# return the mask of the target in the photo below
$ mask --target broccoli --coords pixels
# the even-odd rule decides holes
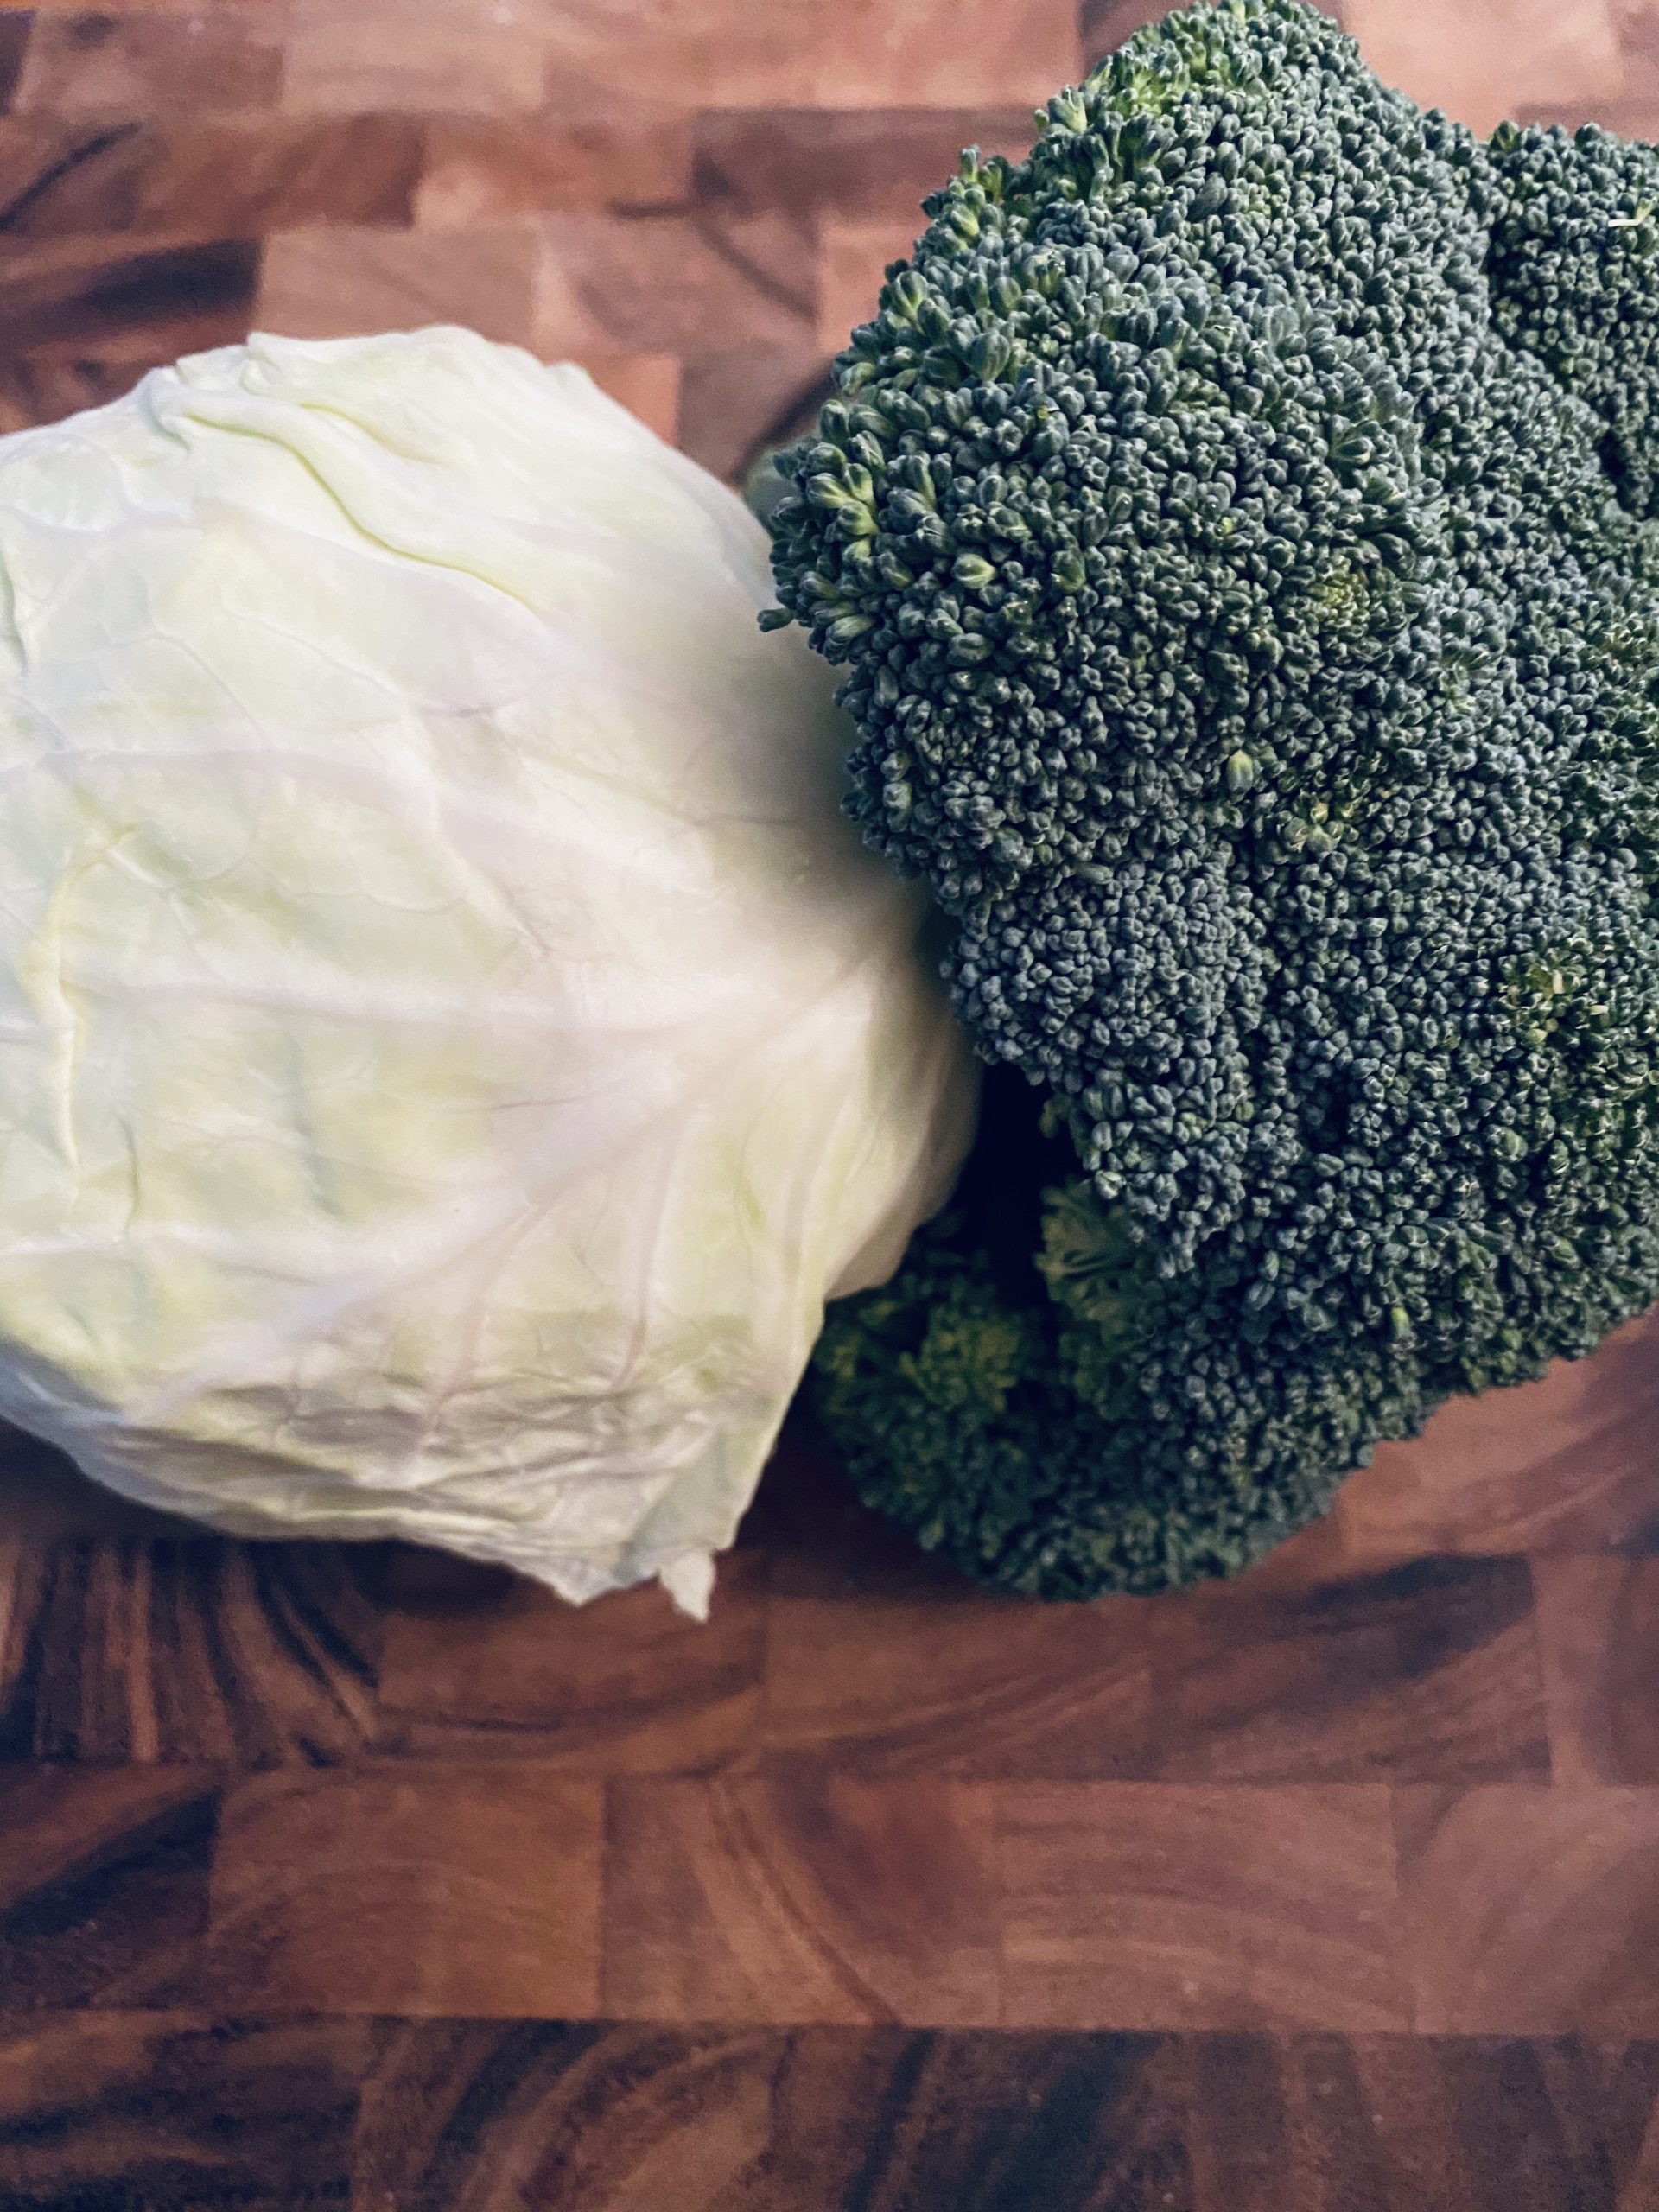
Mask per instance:
[[[952,1208],[919,1233],[894,1281],[834,1310],[814,1359],[817,1408],[864,1494],[982,1577],[1024,1592],[1077,1598],[1233,1572],[1325,1508],[1339,1479],[1452,1394],[1532,1378],[1659,1297],[1659,777],[1657,153],[1591,130],[1502,127],[1488,143],[1377,83],[1349,37],[1300,0],[1207,0],[1144,30],[1046,109],[1024,163],[966,156],[845,353],[816,434],[789,450],[772,526],[779,608],[836,664],[855,731],[848,807],[899,870],[927,879],[952,931],[944,974],[992,1075],[976,1154]]]

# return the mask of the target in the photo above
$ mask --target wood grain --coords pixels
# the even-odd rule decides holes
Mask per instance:
[[[19,111],[120,118],[192,108],[259,110],[274,101],[282,71],[284,49],[284,16],[268,7],[216,0],[213,6],[176,15],[138,11],[124,16],[106,11],[42,12],[33,25],[12,103]]]
[[[760,1732],[766,1646],[765,1560],[747,1553],[722,1567],[708,1624],[690,1621],[657,1586],[616,1594],[582,1612],[528,1582],[516,1581],[475,1605],[397,1606],[387,1618],[380,1681],[378,1744],[384,1750],[435,1757],[525,1757],[576,1773],[702,1772],[748,1758]]]
[[[26,2022],[0,2009],[0,2201],[14,2212],[313,2212],[348,2204],[359,2091],[385,2037],[371,2022],[347,2020],[216,2023],[192,2012],[95,2012]]]
[[[15,2212],[142,2207],[173,2212],[289,2212],[326,2205],[400,2212],[655,2212],[690,2205],[728,2212],[1647,2212],[1659,2186],[1654,2118],[1659,2044],[1613,2050],[1574,2040],[735,2030],[547,2022],[317,2020],[208,2024],[199,2013],[105,2012],[22,2022],[0,2012],[0,2192]]]
[[[226,1794],[213,1857],[205,1986],[226,2011],[246,1991],[285,2009],[355,2013],[592,2015],[597,2002],[601,1807],[600,1789],[527,1764],[509,1768],[453,1762],[438,1768],[388,1770],[365,1762],[347,1771],[274,1773],[242,1781]]]
[[[539,249],[535,232],[521,220],[504,219],[453,229],[410,231],[332,225],[285,229],[270,237],[264,253],[257,301],[250,320],[258,327],[302,339],[344,336],[377,328],[410,328],[445,321],[461,321],[499,343],[526,345],[533,333]]]
[[[1380,1446],[1371,1465],[1344,1484],[1336,1510],[1346,1552],[1356,1562],[1387,1563],[1432,1553],[1659,1551],[1659,1310],[1611,1336],[1590,1360],[1557,1363],[1541,1380],[1508,1390],[1450,1401],[1436,1411],[1417,1440]]]
[[[1532,1562],[1549,1712],[1548,1723],[1554,1777],[1561,1783],[1659,1783],[1659,1559],[1543,1557]]]
[[[791,1420],[702,1630],[645,1591],[575,1614],[510,1574],[403,1547],[231,1543],[94,1489],[56,1454],[0,1432],[0,2206],[28,2212],[1659,2212],[1659,1313],[1523,1390],[1453,1404],[1347,1484],[1328,1516],[1229,1589],[1050,1610],[976,1592],[857,1503],[805,1423]],[[1036,104],[1160,9],[1154,0],[111,0],[0,11],[0,433],[104,403],[175,355],[267,328],[320,336],[449,320],[583,364],[623,403],[728,480],[814,420],[836,353],[965,143],[1018,154]],[[1479,124],[1505,110],[1659,138],[1659,0],[1347,0],[1346,19],[1384,75]]]
[[[216,1760],[251,1768],[288,1763],[325,1764],[363,1749],[372,1732],[380,1614],[360,1586],[355,1559],[346,1548],[295,1544],[235,1547],[202,1540],[0,1546],[0,1757],[61,1759]]]
[[[804,434],[816,423],[822,405],[833,391],[826,358],[810,334],[785,344],[699,352],[684,362],[676,429],[680,448],[724,480],[739,481],[754,459]]]
[[[149,248],[94,236],[47,242],[0,243],[0,319],[16,358],[41,360],[153,363],[240,339],[247,331],[260,257],[257,245],[245,238]]]
[[[1406,10],[1388,0],[1343,0],[1343,20],[1361,41],[1372,67],[1387,83],[1437,105],[1483,134],[1540,101],[1593,102],[1617,92],[1623,79],[1617,13],[1608,0],[1487,0],[1472,10],[1451,0],[1420,0]]]
[[[1430,2032],[1554,2033],[1580,2028],[1616,2038],[1659,2034],[1659,1791],[1590,1788],[1556,1789],[1498,1785],[1461,1792],[1428,1788],[1402,1790],[1395,1807],[1407,1967],[1413,1986],[1416,2024]]]
[[[729,346],[797,345],[810,332],[815,308],[810,238],[795,218],[782,211],[751,216],[702,209],[637,217],[553,213],[536,226],[539,249],[535,326],[537,346],[549,357],[604,347],[682,354],[713,326]]]
[[[691,199],[692,130],[689,115],[639,110],[596,117],[542,112],[514,117],[437,114],[425,126],[420,187],[413,217],[423,228],[456,228],[506,215],[546,211],[592,213],[660,209],[685,205]]]
[[[218,1780],[215,1773],[180,1766],[57,1767],[0,1764],[0,1993],[8,2009],[176,2002],[195,1971],[205,1932]]]
[[[9,107],[14,100],[27,53],[33,22],[32,14],[27,10],[0,10],[0,111]]]
[[[1183,2147],[1185,2051],[1157,2038],[819,2030],[775,2031],[433,2023],[400,2031],[364,2093],[359,2174],[402,2207],[512,2203],[541,2212],[652,2212],[693,2204],[729,2212],[819,2212],[846,2205],[893,2212],[1027,2212],[1032,2206],[1148,2208],[1191,2204]]]
[[[1468,1780],[1549,1775],[1550,1747],[1528,1568],[1520,1559],[1434,1559],[1293,1591],[1251,1578],[1161,1603],[1147,1643],[1151,1677],[1149,1722],[1154,1770],[1171,1779],[1263,1781]]]
[[[1230,2036],[1189,2038],[1183,2045],[1192,2202],[1221,2212],[1279,2212],[1285,2205],[1344,2212],[1351,2208],[1523,2212],[1642,2212],[1659,2189],[1659,2145],[1652,2129],[1653,2046],[1613,2050],[1572,2042],[1387,2037],[1261,2037]]]
[[[896,1571],[887,1591],[867,1589],[851,1598],[791,1592],[793,1558],[780,1560],[769,1616],[763,1752],[769,1764],[811,1763],[867,1773],[1085,1779],[1147,1771],[1155,1758],[1148,1740],[1150,1665],[1147,1631],[1157,1608],[1133,1600],[1077,1608],[1042,1608],[949,1582],[933,1587],[910,1571]]]
[[[419,124],[395,113],[296,121],[74,119],[55,115],[10,117],[0,123],[0,228],[9,238],[29,239],[139,232],[204,242],[322,223],[407,227],[411,219],[414,193],[428,166]]]
[[[804,107],[790,111],[714,110],[697,118],[692,145],[696,194],[709,205],[753,214],[782,208],[847,220],[914,220],[922,199],[952,172],[964,147],[1020,158],[1033,139],[1033,109],[1025,104],[974,107]]]
[[[643,2212],[673,2204],[721,2206],[750,2201],[744,2179],[763,2174],[773,2187],[772,2152],[781,2137],[776,2107],[794,2060],[794,2044],[774,2033],[534,2022],[497,2024],[461,2021],[399,2025],[362,2091],[356,2163],[361,2202],[412,2209],[468,2204]]]
[[[1139,2028],[1294,2026],[1370,2031],[1408,2025],[1408,2007],[1395,1964],[1399,1910],[1387,1792],[1380,1788],[1216,1787],[1103,1783],[1001,1786],[997,1802],[1004,1926],[1004,2018],[1011,2024]]]
[[[612,1785],[607,1832],[603,2010],[617,2017],[654,2019],[957,2024],[994,2023],[997,2014],[998,1911],[991,1796],[985,1789],[950,1781],[913,1781],[899,1787],[839,1775],[824,1779],[634,1780]]]
[[[600,111],[617,99],[645,98],[707,106],[765,108],[884,106],[900,86],[906,104],[935,106],[1040,101],[1077,74],[1080,56],[1074,10],[1049,0],[778,0],[759,11],[742,0],[700,0],[692,7],[670,0],[563,0],[550,16],[548,86],[550,97],[568,107]]]
[[[294,0],[288,25],[280,99],[285,112],[353,114],[382,108],[412,113],[510,114],[538,106],[542,99],[546,31],[535,10],[470,4],[470,0],[353,0],[349,8],[334,0]]]

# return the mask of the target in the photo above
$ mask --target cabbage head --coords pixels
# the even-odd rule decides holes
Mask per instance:
[[[840,804],[846,737],[825,670],[798,634],[757,632],[772,594],[765,531],[736,498],[600,393],[582,372],[442,327],[324,343],[261,336],[158,370],[114,404],[0,442],[0,1414],[60,1446],[109,1487],[238,1534],[409,1538],[515,1567],[575,1599],[653,1575],[699,1612],[820,1327],[824,1298],[882,1281],[955,1177],[975,1113],[972,1063],[934,977],[920,896],[865,850]]]

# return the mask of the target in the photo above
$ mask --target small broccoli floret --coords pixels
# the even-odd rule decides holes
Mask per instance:
[[[1623,141],[1588,124],[1570,137],[1559,128],[1502,126],[1489,144],[1491,185],[1482,204],[1491,223],[1491,242],[1486,271],[1497,331],[1511,344],[1537,354],[1560,385],[1592,407],[1603,427],[1602,457],[1621,501],[1640,517],[1652,516],[1659,493],[1659,154],[1650,146]]]
[[[1149,1273],[1147,1253],[1071,1164],[1070,1179],[1041,1193],[1025,1188],[1021,1223],[1043,1238],[1038,1258],[1014,1246],[1003,1169],[1040,1154],[1033,1093],[1008,1070],[992,1070],[985,1085],[986,1134],[950,1208],[918,1234],[893,1283],[833,1307],[813,1359],[815,1407],[868,1502],[912,1527],[925,1548],[944,1549],[966,1571],[1027,1595],[1087,1599],[1106,1587],[1141,1592],[1239,1571],[1325,1508],[1341,1471],[1309,1450],[1305,1379],[1291,1376],[1280,1415],[1297,1441],[1276,1483],[1254,1479],[1248,1424],[1211,1434],[1207,1450],[1180,1471],[1147,1459],[1144,1424],[1125,1417],[1151,1347],[1179,1325],[1180,1300]]]
[[[779,599],[847,674],[840,696],[858,725],[849,809],[900,870],[926,876],[956,931],[945,974],[982,1054],[1023,1076],[1076,1158],[1024,1202],[1018,1268],[992,1265],[973,1206],[925,1233],[897,1283],[833,1319],[820,1365],[826,1417],[868,1491],[993,1578],[1063,1595],[1227,1570],[1322,1507],[1336,1479],[1452,1392],[1531,1377],[1659,1296],[1658,560],[1652,528],[1653,153],[1597,134],[1501,130],[1490,144],[1377,84],[1349,38],[1300,0],[1222,0],[1166,17],[1050,104],[1027,162],[964,161],[836,369],[842,394],[783,467],[793,487],[772,517]],[[1017,1340],[1028,1366],[995,1395]]]

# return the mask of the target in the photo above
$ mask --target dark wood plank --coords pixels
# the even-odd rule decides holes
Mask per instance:
[[[10,2009],[191,2002],[206,1929],[218,1777],[211,1770],[126,1765],[79,1768],[0,1764],[0,2003]]]
[[[184,107],[259,109],[274,100],[282,73],[284,26],[281,15],[266,6],[217,0],[212,9],[189,13],[38,10],[15,100],[19,109],[120,116]]]
[[[517,2212],[644,2212],[693,2205],[724,2212],[1648,2212],[1659,2177],[1659,2045],[1367,2037],[718,2029],[430,2021],[394,2030],[364,2086],[358,2144],[359,2203],[414,2212],[512,2204]]]
[[[1205,1786],[1113,1783],[996,1785],[1004,1919],[1003,2018],[1009,2025],[1122,2029],[1320,2027],[1362,2031],[1408,2025],[1407,1998],[1395,1964],[1399,1917],[1387,1791],[1379,1788]]]
[[[1183,1595],[1156,1608],[1146,1637],[1152,1683],[1148,1728],[1154,1769],[1167,1779],[1231,1781],[1470,1780],[1548,1777],[1550,1753],[1527,1565],[1518,1559],[1429,1559],[1372,1575],[1345,1578],[1299,1590],[1254,1577]]]
[[[727,346],[791,346],[810,342],[815,310],[813,236],[804,222],[784,211],[733,217],[697,209],[652,215],[552,213],[540,226],[542,259],[536,339],[549,356],[600,346],[643,353],[682,353],[695,350],[710,329],[720,331]]]
[[[1428,1787],[1402,1789],[1395,1796],[1403,1932],[1402,1969],[1411,1983],[1415,2026],[1430,2033],[1552,2034],[1574,2031],[1611,2040],[1659,2034],[1659,1790],[1497,1785],[1460,1792]]]
[[[10,108],[15,97],[33,23],[32,11],[8,10],[0,12],[0,111]]]
[[[931,1779],[887,1784],[836,1775],[824,1778],[741,1777],[707,1782],[641,1779],[613,1783],[607,1821],[603,2011],[619,2017],[677,2021],[989,2024],[997,2017],[997,1913],[990,1796],[980,1786]]]
[[[622,111],[571,118],[556,112],[520,116],[436,115],[426,125],[424,162],[417,212],[423,226],[449,227],[532,211],[660,211],[685,205],[691,197],[691,121],[683,114]]]
[[[718,477],[741,486],[749,467],[764,454],[814,427],[823,402],[832,396],[830,351],[807,340],[793,345],[696,352],[685,359],[677,438],[681,448]]]
[[[442,1622],[459,1612],[495,1608],[505,1601],[519,1580],[508,1567],[402,1541],[390,1541],[365,1547],[370,1563],[366,1582],[386,1611]]]
[[[42,1547],[0,1545],[0,1757],[48,1759],[217,1760],[249,1768],[290,1763],[328,1763],[361,1749],[372,1737],[380,1621],[351,1546],[198,1541],[64,1541]]]
[[[1028,105],[968,108],[878,106],[779,110],[715,109],[696,118],[692,150],[696,194],[706,205],[752,213],[779,207],[831,213],[841,219],[915,215],[923,199],[955,174],[963,149],[976,144],[982,154],[1024,157],[1034,136],[1033,111]]]
[[[1078,52],[1073,0],[894,0],[879,8],[826,8],[820,0],[775,0],[759,10],[747,0],[702,0],[688,6],[617,5],[615,0],[563,0],[550,18],[547,85],[550,103],[569,111],[602,112],[617,102],[648,100],[668,106],[776,108],[874,106],[902,103],[946,108],[1039,101],[1078,74]]]
[[[44,359],[151,362],[243,339],[247,334],[259,264],[259,245],[246,238],[199,244],[145,245],[95,239],[0,243],[0,326],[6,330],[8,352]]]
[[[1539,8],[1529,0],[1485,0],[1476,9],[1449,0],[1341,0],[1341,17],[1381,79],[1425,105],[1436,105],[1482,135],[1540,100],[1569,100],[1592,105],[1618,96],[1623,74],[1615,9],[1605,0],[1567,0],[1564,5]]]
[[[514,2206],[516,2212],[643,2212],[655,2205],[724,2206],[745,2202],[744,2180],[770,2164],[775,2137],[774,2081],[790,2056],[787,2040],[777,2033],[537,2021],[454,2021],[398,2024],[364,2087],[356,2150],[356,2206],[408,2212],[446,2212],[465,2204]]]
[[[214,2024],[193,2012],[96,2012],[25,2022],[0,2010],[0,2200],[10,2212],[288,2212],[350,2211],[353,2129],[361,2083],[382,2033],[369,2021]]]
[[[283,105],[294,112],[353,113],[373,109],[510,117],[541,105],[547,39],[539,14],[515,8],[421,5],[419,0],[295,0],[287,12]]]
[[[1433,1554],[1656,1552],[1659,1545],[1659,1309],[1621,1328],[1585,1361],[1556,1363],[1539,1382],[1449,1402],[1436,1411],[1419,1439],[1381,1446],[1371,1465],[1351,1477],[1339,1495],[1337,1512],[1345,1549],[1354,1565],[1383,1565]]]
[[[1659,1558],[1541,1557],[1532,1563],[1548,1695],[1549,1726],[1554,1775],[1560,1781],[1659,1785]]]
[[[350,336],[365,330],[407,329],[442,321],[463,323],[499,344],[526,344],[534,334],[538,245],[534,236],[521,222],[507,221],[442,231],[396,231],[359,226],[315,225],[272,233],[265,241],[257,302],[249,317],[260,327],[302,339]],[[549,351],[549,359],[578,349],[568,346]]]
[[[721,1560],[708,1624],[690,1621],[657,1585],[610,1596],[579,1610],[522,1579],[512,1578],[477,1605],[391,1605],[381,1674],[379,1745],[399,1753],[527,1757],[575,1772],[701,1772],[748,1758],[760,1733],[765,1633],[766,1559],[749,1551]]]
[[[102,2012],[47,2020],[0,2016],[0,2193],[16,2212],[287,2212],[350,2202],[354,2212],[435,2212],[511,2205],[516,2212],[652,2212],[694,2204],[722,2212],[1645,2212],[1655,2199],[1659,2046],[1417,2038],[729,2030],[543,2022],[315,2020],[213,2024],[189,2012]]]
[[[1659,2181],[1653,2125],[1659,2082],[1659,2046],[1601,2046],[1573,2041],[1437,2041],[1423,2037],[1204,2036],[1183,2039],[1185,2141],[1192,2181],[1192,2204],[1205,2212],[1637,2212]]]
[[[213,1865],[208,1948],[202,1987],[219,2012],[274,2009],[366,2013],[591,2016],[597,2006],[601,1803],[599,1788],[530,1766],[454,1764],[285,1772],[249,1779],[226,1793]]]
[[[1191,2212],[1184,2168],[1181,2054],[1158,2038],[806,2030],[795,2031],[432,2022],[397,2031],[365,2087],[359,2142],[359,2202],[415,2212],[511,2204],[524,2212],[664,2212],[696,2206],[712,2212]]]
[[[1554,2212],[1564,2206],[1592,2212],[1639,2212],[1659,2201],[1659,2047],[1564,2038],[1552,2041],[1459,2041],[1394,2046],[1383,2054],[1365,2054],[1364,2083],[1382,2116],[1399,2169],[1412,2173],[1413,2124],[1420,2114],[1431,2119],[1447,2184],[1438,2202],[1512,2207],[1514,2212]]]
[[[763,1753],[769,1764],[810,1764],[870,1773],[995,1777],[1090,1778],[1147,1772],[1158,1756],[1148,1733],[1150,1629],[1157,1607],[1131,1599],[1079,1607],[1050,1606],[978,1590],[963,1579],[912,1566],[896,1567],[886,1588],[870,1580],[855,1596],[823,1595],[819,1561],[791,1553],[778,1559],[769,1612]]]
[[[29,114],[0,122],[0,234],[28,239],[140,232],[204,242],[318,222],[402,226],[412,220],[414,194],[424,170],[424,131],[415,118],[370,114],[345,118],[82,119]]]

